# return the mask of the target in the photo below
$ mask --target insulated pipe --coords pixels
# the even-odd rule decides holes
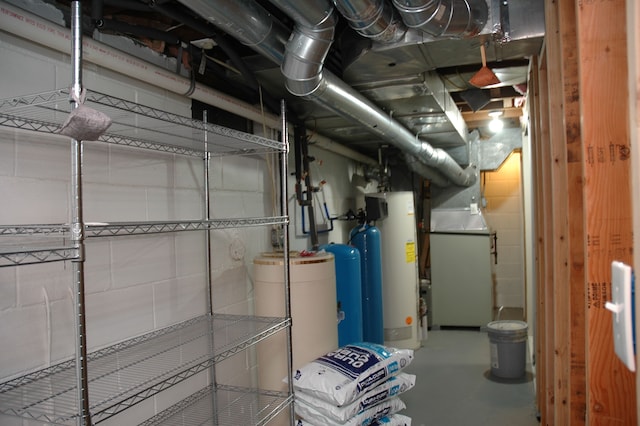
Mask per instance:
[[[488,7],[485,0],[393,0],[393,4],[400,14],[405,24],[409,27],[419,29],[435,37],[445,36],[467,38],[477,35],[484,27],[488,18]]]
[[[424,150],[421,142],[407,129],[392,119],[370,101],[327,70],[322,69],[322,65],[313,60],[304,63],[305,58],[322,57],[322,53],[305,52],[304,48],[313,48],[318,39],[313,37],[317,32],[308,33],[305,28],[310,24],[321,27],[320,34],[326,35],[324,29],[325,19],[319,20],[312,7],[303,2],[292,2],[285,0],[271,0],[274,5],[280,6],[281,1],[285,12],[290,13],[292,18],[298,17],[301,21],[292,35],[290,40],[291,46],[287,48],[287,52],[296,52],[289,69],[304,70],[305,75],[292,79],[288,79],[287,86],[296,90],[295,94],[304,94],[307,99],[313,100],[340,115],[359,123],[397,147],[414,155],[427,165],[436,167],[454,183],[463,186],[468,186],[475,182],[476,174],[473,168],[462,169],[446,152],[436,149],[425,143],[429,148]],[[282,39],[281,27],[275,24],[268,12],[254,2],[247,0],[234,1],[230,0],[216,2],[215,6],[204,0],[192,1],[180,0],[183,4],[275,62],[281,64],[285,61],[278,60],[285,55],[279,50]],[[326,39],[321,39],[321,43],[327,50]],[[318,5],[320,0],[314,0],[313,4]],[[319,73],[313,74],[314,68]],[[320,77],[319,84],[315,84]]]
[[[383,43],[393,43],[401,40],[406,32],[407,29],[403,22],[396,17],[396,9],[384,0],[332,0],[339,12],[349,21],[349,26],[361,35],[372,40]]]

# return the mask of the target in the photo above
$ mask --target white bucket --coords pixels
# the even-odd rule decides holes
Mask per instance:
[[[491,351],[491,371],[492,375],[502,378],[519,378],[525,375],[526,353],[526,345],[528,334],[527,330],[528,326],[526,322],[520,321],[502,320],[491,322],[487,325]]]

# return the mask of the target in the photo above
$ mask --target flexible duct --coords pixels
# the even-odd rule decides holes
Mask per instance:
[[[291,75],[288,79],[287,86],[295,90],[294,94],[303,94],[308,99],[313,100],[340,115],[358,123],[402,150],[416,156],[426,165],[436,167],[452,182],[458,185],[468,186],[476,180],[475,168],[462,169],[444,150],[434,148],[420,141],[407,129],[392,119],[370,101],[331,73],[322,68],[323,64],[316,58],[324,58],[330,46],[327,42],[326,35],[327,14],[318,14],[318,5],[323,6],[322,0],[314,0],[310,2],[293,2],[286,0],[271,0],[274,5],[280,7],[294,19],[299,19],[297,27],[291,36],[287,50],[293,57],[286,59],[292,63],[286,66],[282,46],[282,28],[274,22],[269,13],[254,2],[247,0],[227,0],[216,2],[215,7],[209,2],[202,0],[195,1],[179,0],[185,5],[252,48],[275,62],[283,65]],[[313,49],[319,44],[323,46],[323,52],[307,52],[307,49]],[[301,76],[294,77],[292,70],[301,70]],[[327,0],[327,7],[320,10],[331,10]],[[319,38],[314,36],[319,34],[323,35]]]
[[[339,12],[349,21],[349,26],[361,35],[381,43],[392,43],[401,40],[407,29],[403,22],[396,17],[396,9],[389,3],[384,0],[332,0]]]
[[[405,24],[409,27],[419,29],[435,37],[446,36],[467,38],[477,35],[483,28],[487,21],[488,15],[488,7],[485,0],[393,0],[393,4],[399,12]]]

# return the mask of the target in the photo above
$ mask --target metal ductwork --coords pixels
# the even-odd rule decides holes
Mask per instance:
[[[393,43],[401,40],[407,29],[403,22],[397,16],[397,11],[391,4],[384,0],[333,0],[334,5],[339,11],[348,21],[351,28],[361,35],[372,40],[383,43]]]
[[[333,22],[332,13],[333,8],[328,0],[317,0],[294,2],[286,0],[270,0],[274,4],[296,21],[296,28],[288,39],[285,56],[284,43],[286,30],[273,19],[268,12],[251,0],[226,0],[213,3],[203,0],[193,1],[179,0],[184,4],[220,28],[276,63],[280,64],[287,79],[287,86],[293,94],[312,100],[345,118],[358,123],[403,151],[414,156],[426,165],[435,168],[454,184],[469,187],[477,178],[474,166],[463,169],[443,150],[434,148],[421,140],[362,95],[323,67],[323,62],[333,37],[333,30],[327,27]],[[360,3],[364,6],[373,4],[369,1]]]
[[[432,185],[439,187],[445,187],[450,184],[447,179],[435,169],[427,167],[414,156],[406,153],[405,152],[404,157],[405,162],[410,170],[415,173],[429,180]]]
[[[298,22],[285,47],[285,57],[281,66],[281,70],[286,79],[285,83],[289,92],[297,96],[306,96],[314,92],[322,83],[323,78],[322,73],[325,59],[332,44],[337,20],[332,6],[324,0],[310,2],[306,6],[307,15],[303,15],[289,2],[285,0],[279,2],[273,1],[273,3],[283,3],[277,5]]]
[[[435,37],[443,36],[468,38],[477,35],[484,27],[488,18],[488,7],[485,0],[393,0],[394,5],[400,13],[405,24],[409,27],[421,30]]]

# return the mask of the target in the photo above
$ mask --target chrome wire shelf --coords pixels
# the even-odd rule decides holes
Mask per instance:
[[[222,425],[245,426],[259,426],[264,425],[280,413],[285,408],[291,405],[293,397],[281,392],[259,390],[220,385],[215,390],[210,386],[199,391],[148,420],[138,426],[175,426],[217,424]],[[217,411],[214,413],[212,401],[215,396]]]
[[[284,143],[178,115],[93,91],[87,91],[85,105],[102,112],[111,118],[112,123],[105,134],[98,139],[103,142],[149,149],[185,155],[202,156],[205,147],[204,143],[205,135],[208,142],[207,148],[211,156],[261,154],[286,151]],[[54,91],[0,100],[0,125],[15,128],[48,133],[58,133],[71,110],[69,89],[59,89]]]
[[[31,224],[29,225],[0,225],[0,236],[57,236],[66,234],[69,230],[69,224]]]
[[[69,244],[70,230],[69,224],[53,224],[51,225],[0,225],[0,236],[3,240],[0,246],[0,267],[52,262],[79,259],[77,248],[63,244]],[[86,236],[90,238],[177,232],[236,228],[271,225],[285,225],[289,222],[286,216],[270,217],[234,218],[214,219],[207,221],[168,221],[144,222],[85,223]],[[17,244],[11,246],[12,237],[30,238],[34,246],[28,247]],[[44,245],[53,238],[57,238],[55,245],[63,245],[51,248],[52,244]]]
[[[79,259],[78,251],[69,240],[69,226],[65,224],[40,224],[36,225],[0,225],[0,267],[54,262]]]
[[[41,247],[37,248],[17,247],[10,248],[0,247],[0,267],[34,264],[73,260],[79,259],[79,253],[77,248],[69,246],[65,247]]]
[[[205,315],[110,346],[88,354],[89,392],[91,418],[94,424],[101,422],[141,401],[190,377],[266,338],[290,326],[290,319],[216,314],[212,317]],[[15,378],[0,385],[0,413],[29,419],[57,424],[75,424],[78,412],[76,405],[76,381],[75,361],[71,360]]]
[[[284,224],[288,222],[287,217],[281,216],[276,217],[235,218],[213,219],[206,221],[169,221],[147,222],[128,222],[106,223],[86,223],[85,228],[87,232],[87,237],[97,237],[127,235],[148,234],[200,230],[207,230],[231,228],[238,228],[256,226]]]

